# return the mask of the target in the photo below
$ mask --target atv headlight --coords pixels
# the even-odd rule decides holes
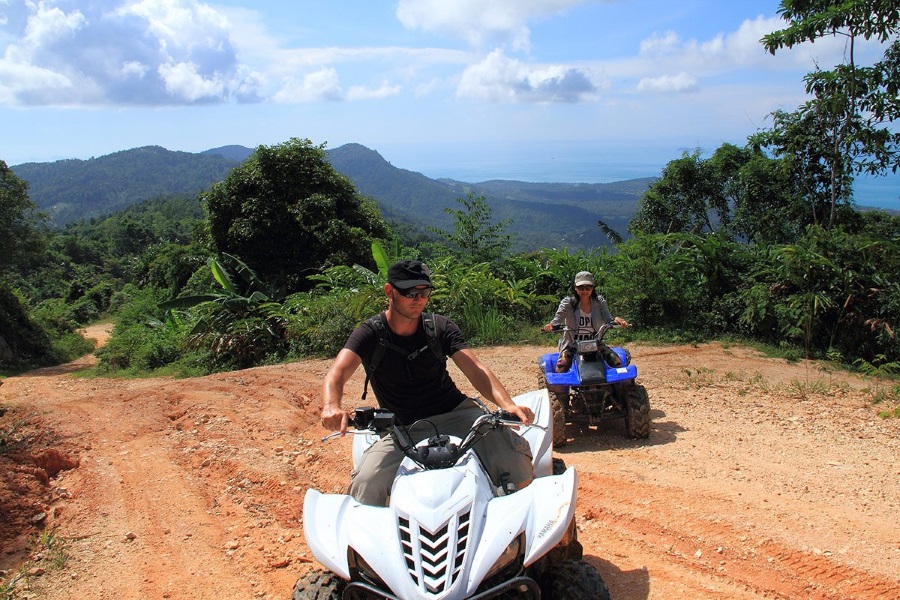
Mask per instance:
[[[523,556],[524,542],[524,534],[521,534],[513,539],[506,549],[500,555],[485,577],[485,580],[489,580],[496,575],[518,562],[520,563]],[[515,564],[515,572],[520,571],[520,564]]]
[[[388,589],[386,585],[380,577],[375,571],[353,548],[348,548],[348,561],[351,572],[351,579],[357,579],[352,575],[356,572],[362,580],[382,589]]]
[[[590,353],[599,351],[599,342],[595,339],[589,339],[587,340],[581,340],[577,341],[577,348],[579,354]]]

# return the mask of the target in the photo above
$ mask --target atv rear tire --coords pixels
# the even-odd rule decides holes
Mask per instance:
[[[343,590],[347,582],[329,571],[323,570],[312,570],[298,579],[293,590],[292,600],[340,600],[342,596]]]
[[[629,437],[637,439],[644,439],[650,436],[650,405],[648,393],[644,386],[635,384],[626,386],[624,390],[625,402],[625,419],[626,431]]]
[[[541,579],[540,585],[543,598],[549,600],[610,600],[609,591],[599,572],[588,563],[578,560],[567,560],[549,570]]]

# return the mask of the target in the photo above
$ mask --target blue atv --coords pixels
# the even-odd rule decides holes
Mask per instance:
[[[577,423],[600,427],[603,421],[616,418],[624,418],[626,431],[629,437],[639,439],[648,438],[650,431],[650,406],[648,394],[644,386],[637,384],[637,367],[631,363],[631,355],[625,348],[606,346],[603,341],[605,333],[618,325],[613,322],[602,325],[592,338],[578,341],[575,355],[568,371],[556,373],[558,352],[541,355],[538,360],[540,369],[539,386],[548,388],[553,417],[553,443],[556,448],[567,444],[566,423]],[[610,362],[618,362],[621,366],[610,366]],[[566,332],[567,328],[561,327],[554,330]]]

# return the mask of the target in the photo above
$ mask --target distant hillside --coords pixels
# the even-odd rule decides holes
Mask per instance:
[[[418,173],[393,166],[377,152],[358,144],[348,144],[325,152],[332,165],[351,180],[361,193],[374,199],[387,219],[403,226],[405,232],[422,232],[429,226],[451,231],[454,223],[445,210],[461,208],[456,200],[472,192],[486,199],[496,220],[510,220],[507,232],[514,235],[514,250],[521,251],[545,247],[593,248],[609,244],[596,224],[599,219],[623,235],[627,235],[627,224],[634,215],[639,197],[653,179],[645,179],[606,184],[541,184],[511,181],[461,182],[448,179],[435,180]],[[225,178],[230,170],[245,160],[254,150],[232,144],[197,154],[171,151],[158,147],[137,148],[87,160],[67,160],[48,163],[29,163],[11,167],[15,174],[29,183],[29,194],[57,225],[113,213],[145,200],[176,195],[194,195]]]
[[[222,181],[238,161],[215,154],[200,154],[170,151],[159,146],[149,146],[119,152],[87,160],[70,159],[48,163],[27,163],[10,167],[16,175],[29,183],[29,195],[56,225],[63,225],[73,221],[111,214],[149,198],[199,193],[215,182]]]
[[[229,145],[204,151],[200,154],[208,154],[221,156],[239,163],[247,159],[252,154],[253,149],[238,145]]]
[[[511,220],[507,231],[515,236],[515,250],[526,250],[544,247],[593,248],[610,244],[596,223],[600,220],[627,237],[627,224],[635,214],[639,198],[652,182],[652,178],[605,184],[542,184],[499,180],[476,183],[461,182],[448,179],[433,180],[419,173],[394,167],[375,151],[358,144],[348,144],[327,152],[333,166],[352,180],[361,192],[377,200],[388,218],[394,220],[405,215],[415,215],[415,219],[446,230],[453,228],[452,218],[445,212],[446,208],[459,209],[456,199],[467,195],[470,191],[486,199],[496,220]]]
[[[424,229],[427,225],[444,229],[452,228],[452,218],[444,212],[445,208],[457,206],[456,200],[460,195],[459,191],[449,184],[429,178],[419,173],[395,167],[388,162],[377,152],[359,144],[347,144],[327,151],[328,159],[336,170],[350,179],[361,193],[376,200],[387,220],[404,223],[416,229]]]
[[[531,243],[539,237],[548,241],[540,246],[549,247],[592,248],[611,245],[597,224],[601,221],[624,237],[628,237],[627,226],[636,213],[639,199],[655,179],[645,178],[605,184],[532,183],[516,181],[496,180],[477,183],[472,185],[476,192],[488,198],[497,198],[492,204],[495,214],[501,218],[510,218],[521,227],[511,227],[523,240]]]

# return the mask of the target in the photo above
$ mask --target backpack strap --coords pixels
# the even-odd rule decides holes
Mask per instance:
[[[385,348],[388,342],[387,335],[387,327],[384,318],[384,312],[369,318],[366,322],[375,329],[377,337],[377,342],[375,350],[369,363],[363,363],[366,374],[361,400],[365,400],[367,396],[369,382],[372,374],[378,366],[383,358]]]
[[[422,313],[422,322],[426,337],[426,345],[416,350],[410,352],[390,341],[388,329],[383,312],[366,320],[375,329],[377,336],[377,345],[369,363],[363,363],[366,374],[361,401],[366,399],[369,380],[383,359],[385,349],[389,349],[404,356],[408,362],[418,357],[421,353],[430,348],[437,359],[446,363],[447,358],[437,337],[433,313]]]
[[[423,313],[422,318],[424,331],[425,330],[427,345],[431,350],[437,360],[446,363],[448,358],[444,352],[441,343],[437,336],[433,313]]]

